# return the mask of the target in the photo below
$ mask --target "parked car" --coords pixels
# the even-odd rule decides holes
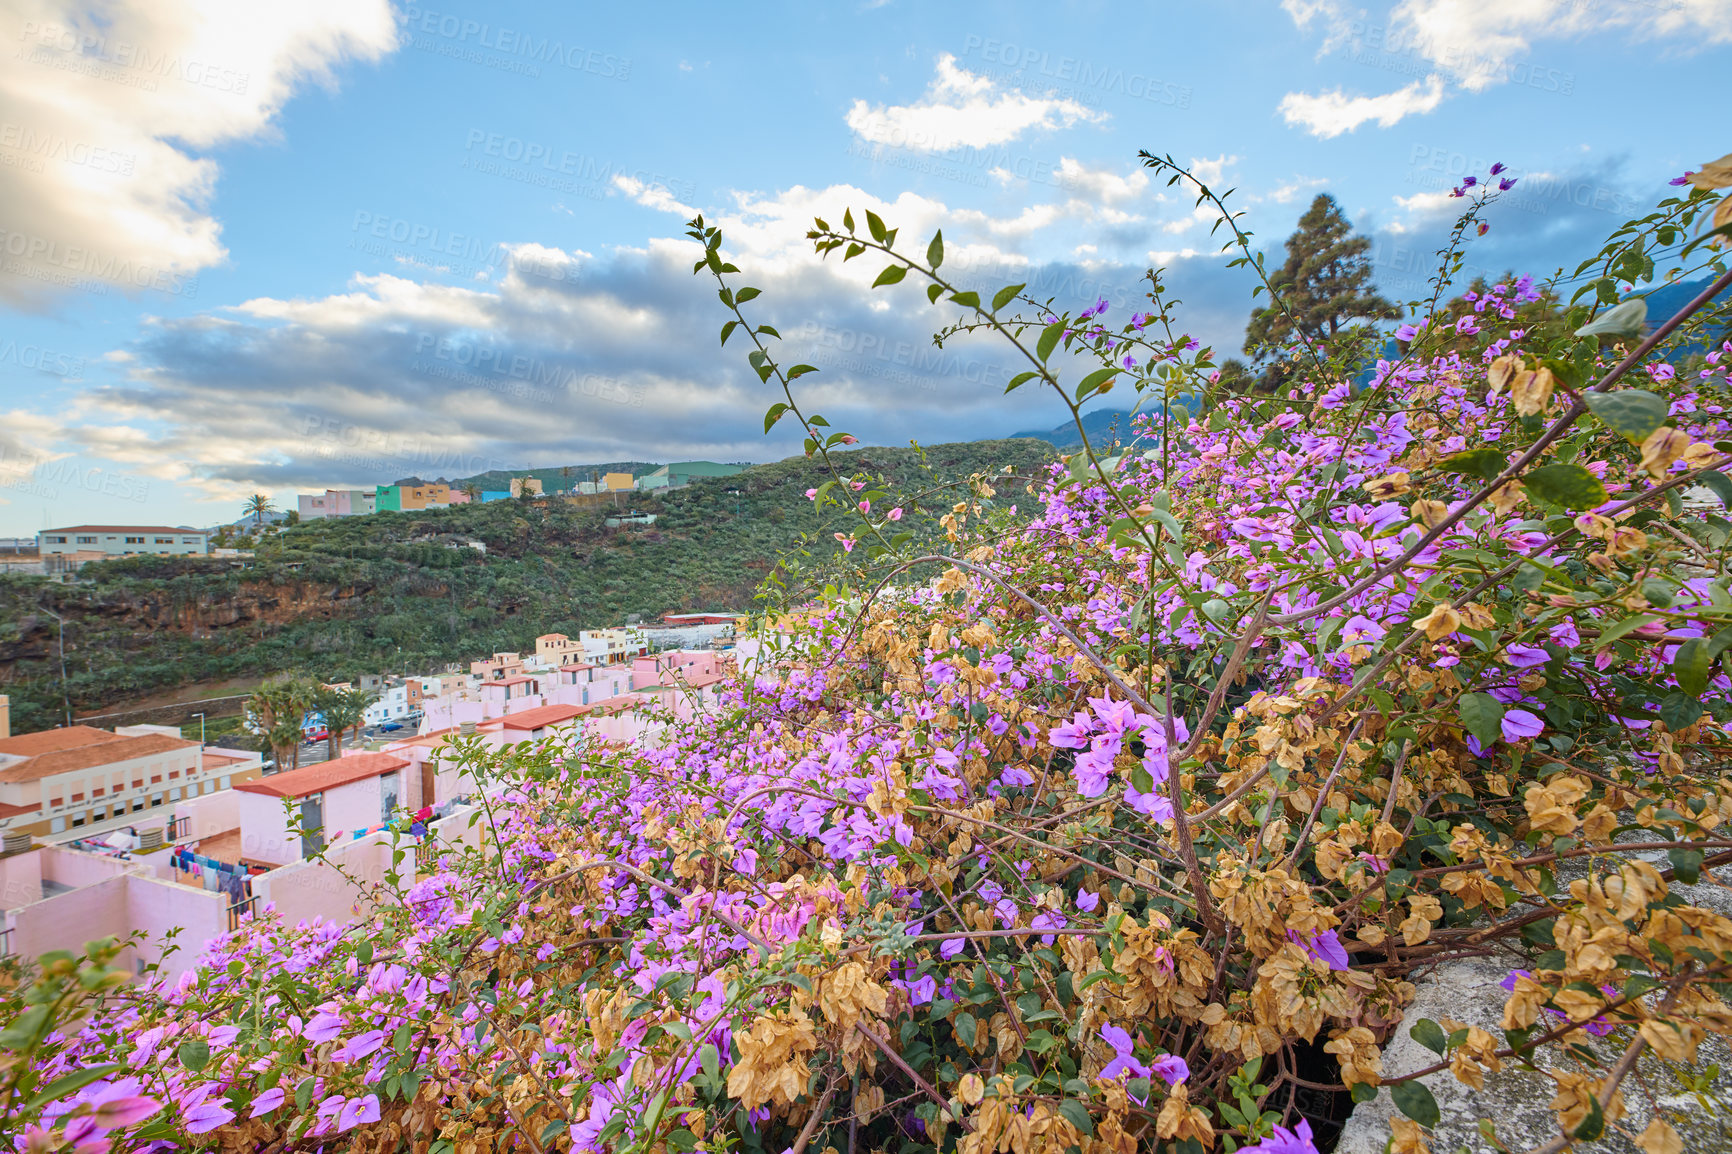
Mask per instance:
[[[304,740],[310,743],[314,743],[328,740],[330,735],[328,729],[324,728],[321,728],[304,733]]]
[[[401,730],[404,726],[394,721],[388,721],[383,723],[378,727],[380,731],[387,732],[395,732]]]

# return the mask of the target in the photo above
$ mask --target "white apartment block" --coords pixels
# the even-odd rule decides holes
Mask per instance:
[[[96,551],[115,556],[139,554],[172,555],[206,554],[209,535],[206,531],[184,527],[95,525],[78,525],[40,531],[37,536],[39,554],[48,555]]]
[[[262,760],[256,753],[211,749],[181,738],[174,727],[143,725],[119,727],[113,732],[79,725],[0,739],[0,819],[6,819],[7,831],[53,836],[137,814],[147,818],[180,800],[221,790],[259,774]]]

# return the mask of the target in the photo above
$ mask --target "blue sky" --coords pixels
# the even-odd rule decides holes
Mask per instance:
[[[1062,413],[1051,397],[999,395],[1011,363],[989,344],[930,350],[929,334],[950,318],[915,291],[866,293],[871,271],[820,264],[802,236],[812,217],[872,206],[911,237],[944,228],[950,262],[986,288],[1025,280],[1071,308],[1105,295],[1118,315],[1136,308],[1143,269],[1164,266],[1189,332],[1237,351],[1251,286],[1216,253],[1205,216],[1136,166],[1138,149],[1171,154],[1227,188],[1272,257],[1313,195],[1330,191],[1373,242],[1379,284],[1393,299],[1416,297],[1451,213],[1450,184],[1501,159],[1522,179],[1468,259],[1473,268],[1547,274],[1592,252],[1608,231],[1667,193],[1666,180],[1726,150],[1704,107],[1732,65],[1732,0],[1415,0],[1358,7],[1339,0],[1236,0],[1208,5],[844,4],[594,6],[307,0],[288,11],[200,0],[0,1],[0,536],[80,521],[208,524],[233,518],[254,490],[292,507],[295,492],[507,468],[622,459],[775,460],[798,442],[762,436],[763,387],[714,337],[724,318],[710,288],[692,276],[682,222],[696,209],[718,223],[792,355],[823,370],[801,382],[830,419],[874,444],[965,439],[1053,425]]]

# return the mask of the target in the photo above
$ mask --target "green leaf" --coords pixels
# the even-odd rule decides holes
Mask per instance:
[[[873,239],[881,243],[885,241],[887,230],[882,220],[872,210],[866,210],[868,227]]]
[[[540,1143],[545,1146],[566,1129],[569,1124],[563,1119],[555,1119],[546,1124],[540,1136]],[[675,1135],[669,1134],[667,1139],[671,1145]],[[689,1133],[689,1131],[677,1131],[674,1133]],[[681,1149],[689,1149],[692,1147],[685,1147]]]
[[[855,224],[852,216],[851,209],[845,208],[843,220],[843,224],[846,231],[851,234],[855,231]]]
[[[1688,885],[1694,885],[1698,883],[1704,856],[1701,850],[1675,848],[1668,851],[1668,856],[1679,880]]]
[[[39,1004],[24,1010],[0,1036],[0,1045],[13,1050],[21,1049],[29,1045],[46,1022],[51,1007],[46,1004]]]
[[[1036,371],[1028,371],[1014,376],[1004,390],[1007,394],[1023,384],[1039,375]]]
[[[1507,459],[1503,453],[1493,448],[1479,448],[1455,454],[1443,460],[1439,466],[1443,471],[1478,476],[1486,480],[1496,479],[1507,465]]]
[[[1726,474],[1716,469],[1703,470],[1698,476],[1697,482],[1711,491],[1722,503],[1723,507],[1732,509],[1732,478],[1728,478]]]
[[[896,284],[903,280],[907,271],[905,266],[893,264],[884,268],[870,287],[875,288],[886,285]]]
[[[194,1039],[181,1044],[177,1052],[181,1064],[187,1069],[194,1072],[202,1071],[209,1062],[210,1054],[208,1043],[202,1039]]]
[[[1376,1087],[1364,1082],[1356,1082],[1351,1089],[1351,1098],[1353,1102],[1361,1104],[1375,1100],[1377,1093]]]
[[[767,409],[764,425],[766,435],[790,407],[785,403],[778,403]]]
[[[699,1050],[700,1063],[705,1073],[713,1079],[719,1077],[719,1053],[717,1047],[712,1043],[705,1043]]]
[[[1102,385],[1118,375],[1119,369],[1109,367],[1097,370],[1088,374],[1078,386],[1076,392],[1076,400],[1081,401],[1094,392]]]
[[[1460,698],[1459,706],[1462,722],[1471,734],[1484,746],[1489,746],[1501,737],[1501,724],[1505,714],[1505,707],[1487,693],[1469,693]]]
[[[61,1076],[44,1087],[28,1100],[25,1108],[33,1109],[71,1094],[121,1068],[122,1063],[111,1063],[79,1069]]]
[[[1012,301],[1027,285],[1019,284],[1002,287],[993,299],[992,311],[997,311]]]
[[[1592,412],[1607,426],[1622,435],[1633,444],[1639,445],[1666,421],[1670,412],[1666,401],[1653,393],[1634,389],[1625,389],[1610,393],[1590,392],[1582,394],[1582,398]]]
[[[1572,510],[1583,510],[1596,507],[1608,501],[1608,495],[1601,481],[1587,469],[1577,464],[1553,463],[1529,471],[1520,478],[1522,484],[1531,492],[1545,500]]]
[[[1646,297],[1635,297],[1616,306],[1577,330],[1575,336],[1582,337],[1636,338],[1642,335],[1647,315],[1648,307]]]
[[[1066,327],[1062,319],[1046,326],[1037,342],[1036,355],[1044,363],[1058,344]]]
[[[1092,1119],[1085,1104],[1075,1099],[1066,1099],[1059,1105],[1059,1111],[1076,1130],[1086,1136],[1092,1136],[1093,1132]]]
[[[944,257],[944,249],[941,229],[935,233],[927,251],[927,262],[932,269],[936,269],[942,264]]]
[[[1405,1115],[1427,1129],[1434,1128],[1440,1120],[1440,1109],[1431,1091],[1418,1079],[1392,1086],[1391,1093],[1395,1105]]]
[[[1149,770],[1140,762],[1131,771],[1132,784],[1141,794],[1153,794],[1156,785]]]
[[[757,288],[748,286],[740,289],[735,296],[735,304],[744,304],[761,295],[761,291]]]
[[[1701,718],[1706,711],[1696,698],[1681,692],[1673,692],[1661,701],[1659,712],[1661,720],[1674,732],[1687,728]]]
[[[1573,1137],[1583,1141],[1593,1141],[1601,1137],[1605,1128],[1605,1119],[1597,1096],[1589,1094],[1588,1099],[1588,1114],[1572,1133]]]
[[[1680,691],[1692,697],[1700,697],[1706,688],[1715,658],[1710,651],[1708,638],[1691,638],[1680,645],[1672,664],[1673,676],[1677,681]]]
[[[665,1140],[669,1149],[679,1154],[697,1149],[699,1140],[691,1130],[682,1128],[673,1131],[667,1135]],[[565,1126],[563,1120],[549,1125]],[[545,1143],[547,1136],[544,1132],[543,1140]]]
[[[1425,1047],[1440,1055],[1446,1054],[1448,1040],[1442,1029],[1435,1021],[1428,1019],[1420,1019],[1409,1031],[1411,1037]]]
[[[789,380],[793,380],[808,374],[819,371],[818,368],[809,364],[797,364],[787,371],[785,375]]]
[[[951,303],[970,308],[978,308],[980,303],[979,293],[972,291],[965,291],[953,294],[950,298]]]
[[[943,291],[943,286],[939,284],[935,283],[927,287],[926,292],[928,297],[929,303],[935,304]]]
[[[974,1044],[977,1026],[977,1022],[973,1015],[965,1011],[957,1016],[954,1023],[954,1029],[957,1037],[963,1045],[972,1048]]]

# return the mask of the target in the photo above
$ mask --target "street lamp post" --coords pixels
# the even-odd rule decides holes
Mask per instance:
[[[206,722],[206,714],[202,712],[190,714],[200,719],[201,742],[201,746],[205,744]]]
[[[58,652],[64,716],[66,726],[71,727],[72,723],[67,682],[64,647],[64,619],[61,615],[45,606],[38,607],[56,619],[59,627]]]

